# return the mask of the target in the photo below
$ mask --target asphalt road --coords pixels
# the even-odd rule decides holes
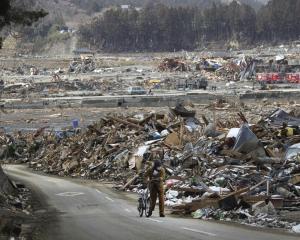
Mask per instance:
[[[145,239],[154,240],[164,239],[177,240],[187,239],[210,240],[252,240],[256,239],[263,240],[280,240],[299,239],[299,235],[297,236],[269,231],[259,230],[252,228],[221,224],[192,219],[172,218],[174,217],[159,218],[157,211],[152,218],[140,218],[138,216],[135,204],[125,200],[115,193],[106,189],[92,187],[76,183],[69,180],[41,175],[36,174],[29,171],[23,166],[6,166],[5,171],[11,176],[28,183],[46,199],[49,206],[54,207],[59,213],[56,221],[50,223],[44,230],[45,239],[83,240],[87,239],[108,240],[141,240]]]

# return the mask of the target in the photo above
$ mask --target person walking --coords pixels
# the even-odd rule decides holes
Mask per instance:
[[[145,182],[151,181],[150,182],[150,206],[148,216],[150,217],[155,208],[157,197],[158,195],[159,199],[159,213],[160,217],[165,217],[164,212],[164,189],[163,185],[165,177],[165,171],[162,165],[160,160],[155,160],[153,166],[148,169],[145,173]]]

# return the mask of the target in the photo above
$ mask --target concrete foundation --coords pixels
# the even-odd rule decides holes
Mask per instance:
[[[223,94],[212,92],[192,92],[173,94],[169,94],[149,96],[130,96],[126,95],[122,96],[104,96],[82,97],[72,97],[50,98],[44,98],[30,101],[25,99],[15,99],[5,100],[5,108],[18,109],[38,109],[58,107],[70,108],[75,107],[111,108],[118,107],[174,107],[177,102],[181,102],[199,104],[208,104],[219,99],[224,99],[229,102],[253,102],[257,101],[261,102],[264,98],[270,101],[278,101],[282,102],[297,101],[300,97],[300,90],[290,90],[288,91],[263,91],[232,95],[228,94]]]

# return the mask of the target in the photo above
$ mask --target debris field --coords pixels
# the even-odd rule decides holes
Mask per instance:
[[[33,132],[2,133],[0,139],[1,143],[0,156],[2,162],[28,162],[29,166],[45,173],[114,182],[117,189],[137,192],[143,184],[143,173],[156,158],[163,162],[167,175],[165,183],[165,204],[173,214],[190,214],[195,218],[234,221],[250,225],[289,229],[295,232],[299,232],[300,214],[300,117],[297,104],[291,104],[282,108],[276,108],[267,104],[255,109],[245,105],[238,107],[225,101],[219,101],[203,107],[200,112],[196,106],[185,106],[181,103],[167,111],[152,111],[140,110],[133,113],[107,114],[93,124],[81,129],[78,121],[72,122],[73,126],[61,131],[45,127]]]

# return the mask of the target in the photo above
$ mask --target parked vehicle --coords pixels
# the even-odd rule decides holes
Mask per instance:
[[[267,83],[284,83],[282,82],[289,83],[300,83],[300,74],[299,72],[295,73],[278,73],[274,72],[276,73],[257,73],[256,79],[258,80],[256,81]]]
[[[288,73],[287,72],[286,77],[287,82],[292,83],[300,83],[300,73]]]
[[[193,79],[179,80],[177,82],[176,89],[179,90],[183,90],[188,89],[193,90],[198,89],[202,89],[206,90],[208,85],[208,82],[206,78],[205,77],[201,77],[197,79]]]
[[[129,93],[127,94],[134,95],[142,95],[146,94],[146,90],[142,87],[138,86],[133,86],[135,87],[129,87],[127,91]]]
[[[261,82],[272,83],[278,83],[285,82],[285,74],[277,73],[278,72],[274,72],[270,73],[257,73],[257,77],[256,75],[257,81]]]
[[[196,85],[198,89],[202,89],[206,90],[208,85],[208,82],[206,78],[202,77],[203,78],[198,79]]]

